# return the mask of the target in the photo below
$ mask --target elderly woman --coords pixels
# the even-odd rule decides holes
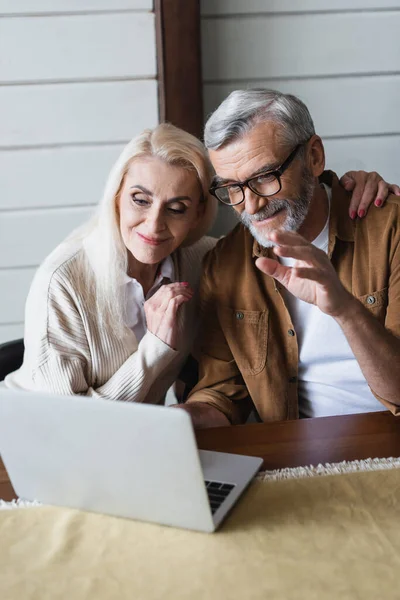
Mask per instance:
[[[146,130],[127,145],[111,171],[102,201],[94,218],[57,247],[38,269],[27,300],[25,326],[25,354],[22,368],[6,377],[6,385],[31,390],[40,390],[69,395],[77,394],[129,401],[162,403],[168,389],[176,379],[191,349],[198,325],[198,309],[196,297],[203,256],[217,241],[204,235],[212,224],[216,210],[215,200],[208,193],[212,169],[203,145],[191,135],[169,124],[161,124],[153,130]],[[361,174],[358,187],[360,192],[364,191],[365,174]],[[370,182],[370,202],[378,185]]]
[[[20,369],[7,377],[5,385],[69,395],[78,394],[123,400],[158,403],[163,401],[167,390],[176,379],[195,337],[198,314],[195,299],[203,256],[214,244],[214,238],[203,237],[213,222],[217,203],[208,192],[211,176],[211,167],[202,143],[189,134],[168,124],[161,124],[153,130],[146,130],[127,145],[111,171],[99,209],[92,221],[69,237],[41,265],[32,284],[26,307],[24,363]]]

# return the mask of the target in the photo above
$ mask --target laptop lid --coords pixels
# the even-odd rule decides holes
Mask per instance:
[[[119,402],[90,397],[65,397],[4,389],[0,391],[0,452],[15,490],[19,497],[44,503],[73,507],[181,527],[211,531],[215,529],[212,517],[190,416],[183,410],[135,403]]]

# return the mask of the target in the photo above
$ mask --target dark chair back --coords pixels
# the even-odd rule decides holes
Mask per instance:
[[[4,380],[6,375],[19,368],[23,362],[24,348],[24,344],[23,339],[19,339],[0,344],[0,381]]]

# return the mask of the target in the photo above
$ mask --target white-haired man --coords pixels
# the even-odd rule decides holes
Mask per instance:
[[[351,220],[348,216],[350,194],[343,189],[334,173],[325,170],[324,147],[306,106],[296,97],[269,90],[234,91],[207,121],[204,139],[217,175],[210,191],[221,201],[232,206],[242,222],[212,250],[206,259],[202,285],[203,316],[204,320],[199,381],[184,406],[190,413],[196,426],[202,427],[244,423],[254,406],[262,421],[352,413],[389,409],[400,414],[400,198],[391,195],[382,210],[372,208],[368,217]]]

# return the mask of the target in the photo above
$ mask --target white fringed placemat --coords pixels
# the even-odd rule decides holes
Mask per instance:
[[[297,479],[311,477],[317,477],[331,475],[337,475],[365,471],[373,471],[400,468],[400,458],[370,458],[365,460],[345,461],[337,463],[331,463],[292,468],[286,468],[278,470],[262,471],[257,476],[257,480],[265,482],[289,479]],[[36,501],[27,501],[19,499],[7,502],[0,499],[0,510],[23,508],[39,506],[42,505]]]
[[[273,481],[287,479],[293,479],[331,475],[337,475],[365,471],[371,471],[400,468],[400,458],[391,458],[371,458],[363,460],[345,461],[337,463],[332,463],[320,464],[316,466],[312,465],[308,466],[267,471],[263,471],[258,474],[257,479],[263,481]]]

